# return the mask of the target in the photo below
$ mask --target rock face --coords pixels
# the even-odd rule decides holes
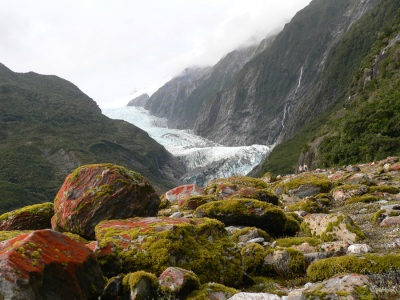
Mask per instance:
[[[102,293],[105,281],[98,263],[93,253],[83,245],[60,233],[50,230],[40,230],[30,233],[22,234],[12,239],[0,243],[0,298],[5,299],[97,299]]]
[[[143,94],[131,100],[127,105],[128,106],[143,107],[148,99],[149,99],[149,95],[147,94]]]
[[[54,214],[54,208],[53,203],[45,203],[29,206],[6,213],[0,216],[0,230],[10,231],[11,230],[29,230],[46,229],[51,228],[51,219]]]
[[[142,270],[158,274],[162,272],[168,267],[175,266],[193,271],[202,282],[211,281],[232,285],[240,283],[243,273],[239,252],[234,248],[234,244],[229,238],[223,224],[216,220],[209,219],[159,218],[137,218],[122,220],[104,221],[96,226],[96,238],[98,242],[98,247],[95,252],[106,276],[112,276],[121,272],[131,272]]]
[[[157,214],[158,208],[160,201],[153,188],[144,177],[137,173],[118,166],[107,164],[99,164],[95,165],[89,165],[80,167],[67,177],[56,197],[54,206],[55,214],[52,220],[52,225],[53,229],[61,231],[67,231],[78,234],[84,237],[94,239],[94,227],[102,220],[127,218],[135,216],[153,216]]]

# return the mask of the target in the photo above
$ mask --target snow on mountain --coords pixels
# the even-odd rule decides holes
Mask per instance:
[[[121,119],[131,123],[147,132],[154,139],[185,164],[188,173],[182,179],[183,181],[203,185],[215,178],[232,176],[233,175],[245,175],[261,162],[272,149],[273,146],[258,145],[234,147],[227,147],[208,140],[192,133],[188,130],[171,129],[167,127],[167,120],[153,116],[146,109],[135,107],[121,107],[117,108],[103,108],[103,114],[114,119]]]

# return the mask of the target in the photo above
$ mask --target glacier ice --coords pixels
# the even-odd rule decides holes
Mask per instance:
[[[228,177],[234,175],[244,175],[248,173],[256,166],[261,163],[270,152],[274,146],[258,145],[231,147],[221,145],[194,134],[189,130],[171,129],[167,127],[167,120],[152,115],[146,110],[140,107],[120,107],[118,108],[102,108],[103,114],[111,118],[124,120],[144,130],[154,139],[168,150],[173,155],[179,158],[185,164],[188,173],[181,179],[185,182],[190,183],[195,183],[202,186],[206,185],[212,179],[223,177]]]

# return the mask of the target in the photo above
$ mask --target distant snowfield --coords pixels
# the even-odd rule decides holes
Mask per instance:
[[[182,161],[186,167],[188,173],[181,179],[188,183],[195,183],[203,186],[213,179],[223,177],[228,177],[234,175],[245,175],[250,172],[253,168],[262,162],[271,151],[273,147],[264,145],[257,145],[233,147],[223,146],[196,135],[187,130],[171,129],[167,127],[167,120],[153,116],[146,109],[135,107],[121,107],[119,108],[102,108],[103,114],[113,119],[121,119],[133,124],[147,132],[152,138],[162,145],[171,153]]]

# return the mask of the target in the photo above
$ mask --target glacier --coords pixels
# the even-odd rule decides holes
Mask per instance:
[[[113,119],[119,119],[124,120],[140,128],[145,131],[155,140],[162,145],[173,155],[182,161],[186,168],[187,172],[181,179],[184,183],[194,183],[204,187],[211,180],[216,178],[227,177],[234,175],[245,175],[251,171],[254,167],[261,163],[272,150],[274,145],[259,145],[228,147],[203,138],[194,134],[189,130],[172,129],[167,127],[167,120],[151,115],[148,111],[141,107],[130,107],[129,106],[114,108],[102,108],[103,114]]]

